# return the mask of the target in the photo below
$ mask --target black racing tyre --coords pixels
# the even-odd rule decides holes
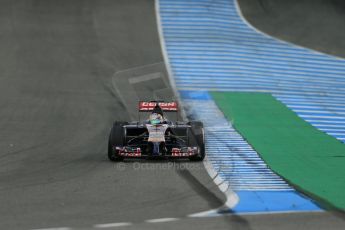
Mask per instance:
[[[117,122],[114,122],[113,126],[110,132],[108,144],[108,157],[110,161],[122,161],[123,159],[123,157],[117,155],[117,154],[113,146],[122,146],[124,145],[125,133],[123,126],[129,123],[125,122],[121,122],[115,121]]]
[[[188,146],[198,146],[200,150],[199,154],[191,157],[189,159],[192,161],[202,161],[205,157],[205,151],[204,132],[203,123],[199,121],[193,121],[186,123],[191,126],[188,130]]]

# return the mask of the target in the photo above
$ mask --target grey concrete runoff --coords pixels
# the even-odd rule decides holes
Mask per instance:
[[[248,22],[258,29],[270,35],[292,43],[318,51],[340,57],[345,58],[345,0],[238,0],[241,11]]]
[[[118,80],[113,77],[120,71],[157,64],[163,62],[155,19],[154,2],[150,0],[58,0],[0,0],[0,194],[0,229],[36,229],[49,228],[82,229],[119,226],[138,229],[147,228],[169,228],[196,229],[209,227],[215,229],[269,229],[277,229],[275,224],[285,227],[302,226],[307,221],[311,229],[333,223],[336,228],[343,220],[327,213],[315,214],[287,214],[282,217],[267,215],[250,218],[238,216],[211,218],[186,218],[188,214],[204,211],[218,207],[224,203],[225,198],[212,181],[201,163],[149,161],[128,161],[117,164],[108,161],[106,155],[108,134],[113,120],[125,120],[131,115],[125,100],[118,93]],[[148,80],[159,79],[162,89],[154,92],[154,97],[170,97],[169,87],[165,68],[158,67],[151,71],[145,71],[131,77],[131,85],[137,86]],[[171,222],[147,221],[158,218],[173,218]],[[141,99],[143,94],[136,92],[135,96]]]

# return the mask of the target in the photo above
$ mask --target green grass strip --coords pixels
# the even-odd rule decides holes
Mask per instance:
[[[216,103],[223,112],[227,119],[232,123],[235,128],[261,156],[271,169],[280,175],[299,190],[320,202],[323,207],[328,209],[333,208],[344,211],[345,209],[345,145],[336,139],[320,131],[299,117],[292,111],[269,94],[259,93],[244,93],[214,92],[212,95]]]

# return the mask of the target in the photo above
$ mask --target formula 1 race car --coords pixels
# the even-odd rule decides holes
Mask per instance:
[[[178,106],[176,102],[163,102],[153,101],[147,102],[141,101],[139,104],[139,121],[130,122],[120,121],[115,121],[109,135],[108,150],[108,158],[112,161],[121,161],[125,158],[140,158],[142,157],[151,159],[154,158],[187,158],[193,161],[202,161],[205,156],[204,132],[203,123],[199,121],[194,121],[184,122],[168,120],[164,113],[170,113],[175,112],[177,119]],[[144,112],[149,113],[149,118],[140,122],[140,114]]]

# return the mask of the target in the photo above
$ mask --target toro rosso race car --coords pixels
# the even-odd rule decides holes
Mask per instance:
[[[109,136],[108,149],[108,158],[112,161],[121,161],[125,158],[174,158],[186,158],[195,161],[202,161],[205,156],[205,148],[203,123],[199,121],[191,121],[187,122],[173,121],[168,120],[164,113],[176,113],[177,118],[178,106],[176,102],[159,102],[155,101],[145,102],[141,101],[139,104],[139,121],[130,122],[120,121],[115,121],[112,128]],[[140,121],[140,113],[147,112],[147,119]]]

